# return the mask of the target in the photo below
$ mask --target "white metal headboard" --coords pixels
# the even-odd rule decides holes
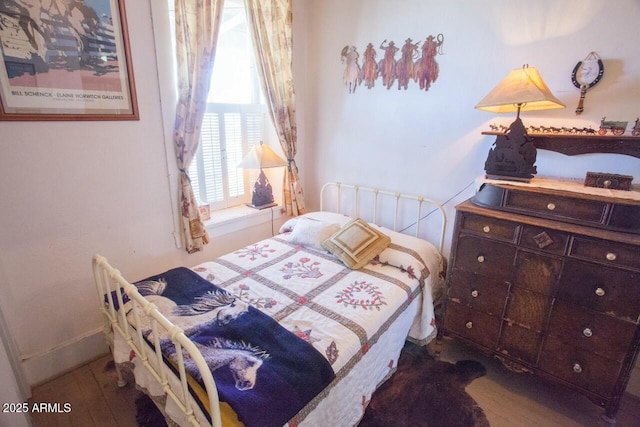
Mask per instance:
[[[369,193],[373,196],[372,212],[372,222],[378,225],[383,225],[378,223],[378,204],[380,196],[389,196],[394,198],[393,230],[398,232],[398,217],[400,204],[402,200],[406,200],[417,201],[415,221],[411,226],[415,225],[415,236],[420,238],[420,223],[429,215],[435,212],[439,212],[441,220],[440,224],[439,249],[442,254],[444,246],[444,239],[446,224],[446,216],[444,208],[440,203],[432,199],[421,196],[410,195],[350,184],[345,184],[338,182],[332,182],[324,185],[321,190],[320,201],[320,210],[325,210],[325,191],[335,187],[336,191],[336,212],[342,213],[343,189],[347,189],[352,190],[353,211],[349,214],[354,217],[360,217],[360,193]],[[427,203],[435,208],[423,217],[423,204]]]

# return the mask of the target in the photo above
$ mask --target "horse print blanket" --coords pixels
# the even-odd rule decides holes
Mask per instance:
[[[444,259],[435,247],[424,240],[379,228],[391,238],[391,244],[373,261],[358,270],[350,269],[334,256],[321,248],[298,241],[295,233],[288,231],[195,266],[188,272],[183,269],[172,270],[138,283],[138,289],[172,322],[182,328],[209,360],[222,400],[227,400],[245,425],[357,425],[375,388],[391,373],[406,337],[422,345],[437,335],[433,302],[443,289]],[[139,363],[138,357],[131,358],[129,344],[115,333],[113,354],[116,363]],[[165,393],[153,377],[144,375],[145,369],[138,369],[135,381],[155,397]],[[339,214],[326,219],[325,213],[316,213],[312,219],[338,224],[349,219]],[[171,399],[167,399],[165,411],[177,424],[187,420],[169,409]],[[197,419],[206,424],[207,411],[194,407]],[[169,357],[175,353],[166,336],[160,336]],[[242,353],[248,357],[231,359],[231,354],[238,355]],[[140,324],[140,331],[150,330],[149,325]],[[309,345],[316,351],[307,353]],[[193,279],[194,273],[203,280]]]
[[[184,268],[176,268],[134,284],[141,294],[156,305],[162,314],[183,330],[201,352],[213,374],[221,401],[229,403],[245,426],[282,426],[332,381],[335,375],[330,364],[312,345],[281,326],[272,318],[209,282],[191,270]],[[161,335],[161,345],[165,356],[175,360],[177,351],[169,338]],[[186,356],[185,366],[189,374],[201,383],[196,365]],[[142,330],[149,333],[148,325],[141,325]]]

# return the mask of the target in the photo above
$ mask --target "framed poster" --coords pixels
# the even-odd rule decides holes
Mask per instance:
[[[139,120],[139,115],[128,38],[124,0],[86,0],[79,2],[40,0],[0,0],[0,7],[0,120]]]

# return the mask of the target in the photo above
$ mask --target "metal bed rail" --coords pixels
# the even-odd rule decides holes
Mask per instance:
[[[336,205],[336,212],[342,213],[344,189],[352,190],[352,203],[353,211],[350,216],[356,217],[360,217],[360,193],[368,193],[372,195],[373,199],[372,212],[372,222],[379,225],[378,210],[380,196],[385,196],[390,197],[394,200],[393,230],[398,231],[398,224],[400,204],[403,200],[416,201],[415,222],[404,229],[415,225],[415,236],[420,238],[420,232],[421,222],[429,215],[434,212],[438,212],[441,220],[440,224],[438,244],[438,248],[441,253],[443,252],[445,231],[446,227],[446,215],[443,205],[431,198],[394,192],[373,188],[337,182],[332,182],[324,185],[321,190],[320,201],[320,211],[325,210],[325,195],[331,188],[335,188],[336,196],[334,202]],[[434,206],[433,210],[423,217],[423,204]]]
[[[189,390],[183,357],[183,348],[199,369],[207,393],[211,425],[215,427],[222,427],[218,393],[212,374],[200,352],[184,333],[182,329],[163,316],[154,304],[141,295],[136,287],[123,278],[119,271],[111,266],[104,256],[95,255],[92,260],[93,273],[104,321],[104,330],[108,345],[113,349],[115,334],[121,337],[135,353],[142,364],[161,386],[167,397],[173,400],[191,426],[201,426],[192,408],[193,403]],[[398,231],[400,213],[405,221],[407,216],[401,203],[408,201],[411,206],[417,203],[415,221],[400,232],[415,226],[415,235],[420,238],[421,222],[432,213],[438,212],[440,218],[439,241],[438,247],[441,253],[443,249],[446,218],[443,206],[433,199],[349,184],[335,183],[327,183],[322,187],[320,204],[321,210],[325,210],[324,198],[329,189],[335,188],[336,195],[334,212],[342,213],[343,197],[347,195],[344,189],[353,192],[353,217],[360,217],[360,194],[368,194],[373,199],[372,210],[373,223],[379,224],[379,199],[391,198],[394,202],[393,219],[393,230]],[[178,380],[170,379],[161,351],[160,342],[160,335],[170,337],[176,348]],[[137,325],[150,325],[151,333],[144,338],[142,328]],[[124,298],[125,293],[131,302],[126,308],[131,310],[129,318],[125,309]],[[423,205],[430,205],[434,207],[431,212],[423,216]],[[126,383],[118,369],[119,385],[123,387]],[[388,205],[384,204],[385,212]],[[116,310],[116,305],[121,308]]]
[[[218,394],[212,374],[205,360],[195,345],[184,333],[182,329],[172,323],[159,312],[156,306],[141,295],[135,286],[126,281],[117,270],[113,268],[103,256],[95,255],[92,260],[93,273],[100,302],[100,308],[105,320],[105,331],[108,346],[113,346],[114,334],[119,334],[139,358],[143,365],[161,386],[166,395],[173,400],[185,416],[190,425],[197,427],[201,426],[194,413],[192,407],[183,357],[183,349],[187,352],[199,370],[208,396],[212,427],[222,427]],[[179,386],[169,380],[160,345],[160,333],[170,337],[176,348]],[[148,335],[153,341],[152,345],[145,340],[142,333],[141,322],[142,316],[146,316],[152,332]],[[125,293],[133,304],[130,305],[133,315],[133,322],[127,318],[124,302]],[[118,368],[118,385],[122,387],[126,384]],[[130,325],[136,330],[132,335]],[[115,302],[119,308],[117,311]]]

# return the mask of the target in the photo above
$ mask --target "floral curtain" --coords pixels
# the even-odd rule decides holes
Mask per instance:
[[[295,115],[295,97],[292,66],[292,0],[245,0],[246,7],[258,63],[262,85],[268,101],[271,116],[285,154],[288,160],[288,166],[284,177],[283,188],[283,203],[286,208],[287,214],[296,216],[305,213],[304,198],[302,186],[298,176],[298,170],[295,160],[297,141],[297,131]]]
[[[174,141],[176,152],[177,164],[180,171],[180,208],[187,253],[192,253],[202,250],[203,246],[209,242],[209,238],[201,218],[188,174],[188,169],[198,147],[200,136],[200,129],[207,101],[223,7],[224,0],[175,0],[176,38],[176,54],[178,86],[178,100],[174,130]]]

